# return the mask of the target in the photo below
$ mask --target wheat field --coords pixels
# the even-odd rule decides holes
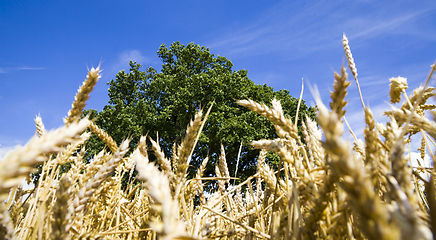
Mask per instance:
[[[357,72],[347,39],[344,34],[343,43],[348,66],[358,87],[365,120],[364,138],[348,142],[341,136],[348,130],[346,119],[346,97],[350,83],[345,66],[335,75],[329,108],[317,98],[317,123],[308,118],[303,125],[303,142],[298,133],[296,123],[284,116],[280,102],[274,99],[269,106],[247,99],[236,102],[269,119],[274,125],[279,138],[258,140],[251,143],[254,148],[261,149],[257,164],[257,173],[236,186],[231,184],[223,145],[219,162],[215,167],[216,178],[202,177],[208,160],[204,159],[194,178],[187,178],[187,170],[198,139],[210,111],[199,111],[192,119],[180,144],[174,147],[172,156],[165,156],[159,145],[159,141],[143,135],[136,149],[129,150],[129,138],[118,144],[105,132],[86,117],[81,118],[87,100],[100,76],[100,67],[92,68],[77,93],[71,109],[64,121],[65,125],[56,130],[47,132],[40,116],[35,119],[37,135],[25,145],[9,152],[0,162],[0,239],[432,239],[436,228],[436,196],[433,169],[420,162],[428,154],[433,161],[436,135],[436,122],[428,118],[436,107],[428,102],[436,93],[429,83],[436,68],[433,64],[427,81],[408,96],[406,78],[391,78],[389,97],[394,106],[384,113],[391,119],[385,123],[376,123],[370,108],[365,106],[360,90]],[[107,148],[93,157],[89,164],[85,164],[86,142],[94,133],[106,143]],[[407,158],[405,152],[411,145],[411,135],[422,134],[419,151],[422,159],[418,159],[419,167],[411,167],[411,155]],[[23,189],[22,181],[36,171],[37,164],[43,164],[40,179],[33,189]],[[277,171],[265,161],[268,150],[279,154],[281,161]],[[203,187],[210,181],[217,182],[218,188],[207,193]],[[71,163],[71,170],[61,174],[60,165]],[[122,178],[126,175],[130,176],[127,188],[122,188]],[[156,162],[149,162],[149,154],[156,155]],[[138,178],[141,184],[133,184]],[[134,177],[134,169],[139,174]]]

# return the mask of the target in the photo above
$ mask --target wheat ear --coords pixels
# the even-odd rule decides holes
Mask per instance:
[[[330,104],[332,111],[337,113],[340,119],[341,117],[345,115],[345,112],[344,107],[345,107],[347,103],[348,102],[344,100],[347,94],[347,88],[350,84],[350,83],[347,79],[347,75],[346,70],[342,65],[340,75],[336,73],[335,72],[334,92],[331,92],[331,97],[332,101]]]
[[[108,146],[110,150],[114,153],[116,152],[118,148],[117,144],[109,134],[108,134],[103,130],[99,128],[96,124],[92,122],[89,126],[89,129],[95,134]]]
[[[166,158],[164,153],[161,148],[159,144],[150,137],[149,138],[149,139],[152,145],[152,149],[160,166],[163,172],[168,175],[170,180],[173,180],[174,178],[174,173],[171,167],[171,165],[170,161]],[[146,155],[142,153],[142,150],[141,152],[145,157]]]
[[[228,180],[226,180],[227,184],[230,185],[230,175],[225,154],[224,146],[221,144],[219,145],[221,146],[220,151],[219,164],[218,164],[220,172],[223,177],[228,178]]]
[[[36,127],[36,131],[38,135],[39,136],[43,136],[47,132],[42,121],[41,117],[39,115],[35,118],[34,122],[35,120]]]
[[[356,82],[357,87],[358,89],[361,102],[363,109],[365,109],[365,105],[363,99],[360,87],[357,76],[358,76],[357,71],[352,54],[349,46],[347,37],[346,36],[344,32],[343,37],[343,44],[344,50],[348,64],[350,70]]]
[[[273,107],[270,108],[264,104],[260,104],[250,99],[245,100],[238,100],[236,103],[258,113],[265,117],[275,124],[276,130],[277,128],[282,129],[286,132],[293,138],[298,139],[298,131],[291,119],[285,118],[282,110],[279,101],[275,99],[272,100]],[[280,131],[277,131],[280,137]]]
[[[389,95],[391,104],[392,103],[397,103],[401,101],[401,95],[404,91],[405,94],[405,89],[409,88],[408,87],[407,79],[402,77],[398,77],[396,78],[391,78],[389,79],[391,83],[390,84],[390,90]]]
[[[89,95],[92,91],[97,82],[101,77],[100,73],[100,71],[101,73],[99,65],[96,69],[92,68],[91,69],[88,73],[85,80],[82,85],[79,89],[77,95],[76,93],[75,99],[72,105],[72,109],[68,112],[68,117],[63,121],[67,124],[69,124],[76,120],[80,118],[83,110],[86,104],[86,102],[89,98]]]
[[[314,161],[315,165],[319,166],[323,166],[324,164],[325,153],[323,147],[322,149],[321,142],[322,132],[317,126],[316,122],[312,121],[306,114],[306,123],[309,136],[309,141],[305,141],[314,159]]]
[[[193,120],[191,120],[181,144],[178,148],[178,158],[179,162],[177,165],[177,175],[179,179],[184,178],[188,168],[192,150],[195,146],[196,140],[196,135],[201,133],[197,133],[202,123],[202,113],[200,110],[195,116]]]

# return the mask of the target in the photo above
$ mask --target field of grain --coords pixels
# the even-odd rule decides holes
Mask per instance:
[[[250,144],[261,151],[257,163],[257,173],[235,187],[228,170],[223,146],[219,162],[215,168],[216,178],[202,177],[208,158],[204,159],[194,178],[187,178],[187,170],[198,139],[210,111],[199,112],[193,117],[179,146],[174,146],[173,156],[165,156],[157,140],[143,135],[136,149],[129,152],[129,138],[119,145],[90,119],[81,117],[86,101],[99,78],[100,68],[91,69],[76,96],[72,107],[64,121],[65,125],[53,131],[47,132],[40,116],[35,119],[37,135],[26,144],[8,153],[0,162],[0,239],[432,239],[436,226],[436,197],[433,169],[421,163],[420,167],[410,167],[411,155],[406,159],[405,150],[411,146],[411,136],[419,133],[423,135],[419,149],[422,160],[427,153],[433,160],[436,135],[436,122],[428,118],[435,107],[427,101],[435,96],[435,88],[428,86],[436,68],[433,64],[427,80],[422,86],[408,93],[406,78],[391,78],[389,97],[393,106],[386,114],[391,120],[385,123],[376,123],[370,108],[366,107],[361,97],[366,126],[363,139],[355,138],[354,142],[346,142],[342,136],[346,130],[346,92],[350,84],[358,84],[357,71],[345,35],[343,41],[348,66],[355,81],[348,81],[345,66],[334,74],[334,83],[329,108],[317,98],[318,116],[317,123],[308,118],[303,128],[303,142],[298,133],[296,123],[285,117],[279,101],[273,100],[269,106],[249,100],[238,100],[239,105],[249,108],[273,122],[279,138],[254,141]],[[107,149],[94,156],[89,164],[84,163],[86,142],[94,133],[107,144]],[[37,164],[43,164],[39,183],[32,189],[22,189],[22,179],[36,171]],[[277,172],[265,162],[267,150],[280,155],[281,161]],[[218,188],[206,193],[203,188],[211,180],[217,182]],[[130,176],[127,188],[122,188],[122,178],[126,175]],[[69,171],[61,174],[60,165],[71,164]],[[149,162],[150,153],[156,156],[157,162]],[[135,179],[141,180],[141,184],[133,184]],[[139,174],[134,177],[135,168]]]

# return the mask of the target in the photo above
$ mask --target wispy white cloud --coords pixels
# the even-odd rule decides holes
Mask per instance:
[[[246,25],[224,31],[219,38],[214,37],[213,41],[209,44],[210,48],[217,48],[226,55],[233,55],[239,57],[258,55],[266,53],[286,54],[291,58],[297,58],[302,55],[330,49],[337,47],[337,41],[345,31],[350,38],[368,39],[382,35],[403,34],[412,35],[427,40],[436,40],[436,32],[429,33],[427,29],[420,26],[423,18],[428,17],[428,14],[435,10],[435,6],[424,9],[409,9],[403,6],[394,10],[388,9],[392,6],[385,4],[379,4],[371,9],[370,13],[366,13],[361,9],[371,4],[363,2],[355,2],[351,3],[326,1],[320,1],[314,4],[307,4],[287,1],[283,1],[270,9],[255,21]]]
[[[405,34],[412,35],[417,33],[417,31],[412,31],[418,24],[415,20],[420,19],[418,18],[430,10],[428,9],[424,10],[419,10],[411,13],[405,14],[404,13],[388,15],[381,15],[373,17],[357,18],[350,19],[345,25],[346,29],[354,29],[350,33],[351,38],[360,38],[365,39],[372,38],[376,37],[380,35],[393,34]]]
[[[14,69],[21,70],[43,70],[46,68],[42,67],[18,67]]]
[[[25,66],[23,67],[1,67],[0,69],[0,73],[7,73],[16,71],[27,70],[43,70],[47,68],[43,67],[29,67]]]
[[[376,75],[368,75],[361,77],[359,77],[359,83],[361,88],[370,89],[377,86],[387,87],[389,84],[389,78],[383,75],[378,74]],[[354,81],[351,79],[350,79],[350,80]]]
[[[327,33],[321,26],[323,21],[317,21],[319,16],[314,17],[314,12],[319,12],[320,4],[315,4],[304,6],[295,3],[283,2],[268,10],[267,13],[251,24],[235,30],[231,30],[226,34],[209,44],[210,48],[223,48],[225,55],[255,55],[274,52],[278,53],[284,50],[291,53],[296,54],[302,51],[313,51],[319,48],[324,48],[332,42],[325,40],[334,37],[329,34],[320,34],[320,29],[322,33]],[[332,8],[335,4],[329,4],[327,8]],[[323,9],[327,12],[331,12],[327,9]],[[295,11],[296,8],[301,11]],[[305,26],[303,29],[301,25]]]
[[[128,70],[129,68],[129,62],[132,61],[136,62],[144,66],[144,65],[148,65],[154,63],[153,59],[145,56],[138,50],[125,50],[119,54],[117,59],[111,64],[110,63],[107,69],[107,74],[111,76],[115,74],[119,71],[125,69],[123,70]]]
[[[264,84],[271,85],[270,83],[278,80],[279,79],[283,79],[284,77],[281,73],[272,71],[267,71],[263,72],[257,76],[258,82],[260,84]]]
[[[131,50],[129,51],[125,51],[120,54],[118,60],[118,62],[122,64],[129,63],[129,61],[135,61],[139,63],[142,63],[150,60],[147,57],[143,56],[141,52],[137,50]]]

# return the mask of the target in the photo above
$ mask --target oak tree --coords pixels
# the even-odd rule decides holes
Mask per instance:
[[[248,98],[268,105],[273,98],[280,100],[286,116],[294,119],[297,108],[298,100],[290,95],[289,91],[285,90],[274,91],[272,87],[256,84],[248,78],[246,70],[232,70],[233,65],[231,61],[224,57],[211,54],[208,48],[191,43],[186,46],[178,42],[174,42],[169,48],[163,43],[157,53],[163,64],[160,72],[152,67],[144,69],[140,63],[130,62],[130,71],[121,71],[117,74],[115,79],[109,82],[109,102],[101,112],[90,110],[96,118],[96,124],[109,133],[118,144],[125,138],[132,138],[132,148],[139,140],[140,136],[147,134],[153,138],[159,137],[159,142],[167,156],[171,156],[173,144],[180,143],[187,126],[197,111],[209,109],[210,103],[215,102],[202,132],[191,161],[190,173],[192,174],[207,155],[210,159],[205,174],[212,177],[220,152],[220,143],[225,146],[226,155],[231,177],[235,174],[239,149],[242,142],[242,149],[236,177],[243,179],[255,173],[258,151],[253,149],[249,144],[253,140],[277,138],[273,124],[260,115],[236,104],[235,100]],[[303,99],[299,112],[299,127],[306,114],[314,120],[315,116],[314,108],[307,106]],[[89,154],[94,154],[103,148],[104,144],[95,137],[88,145]],[[276,159],[271,153],[269,160],[276,164]]]

